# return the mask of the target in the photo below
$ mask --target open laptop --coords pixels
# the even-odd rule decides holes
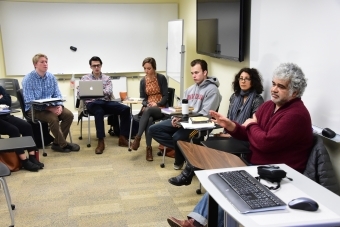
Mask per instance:
[[[90,81],[79,81],[79,97],[83,99],[86,98],[99,98],[104,97],[103,90],[103,81],[101,80],[94,80]]]

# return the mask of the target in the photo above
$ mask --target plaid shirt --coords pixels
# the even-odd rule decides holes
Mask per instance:
[[[59,89],[57,80],[53,74],[48,72],[42,77],[34,70],[26,75],[25,76],[22,81],[23,92],[25,107],[25,111],[28,111],[31,107],[30,102],[34,100],[43,99],[54,98],[58,98],[62,99],[61,93]],[[48,105],[35,105],[33,109],[40,110],[45,110]],[[57,106],[63,105],[63,102],[59,102],[51,104]]]
[[[114,99],[112,89],[112,85],[111,78],[108,76],[104,74],[102,74],[97,78],[92,74],[86,74],[88,75],[84,75],[81,79],[83,81],[102,80],[103,82],[103,88],[104,98],[90,99],[85,100],[85,103],[87,103],[91,102],[95,100],[99,100],[112,101],[110,100]],[[77,88],[77,96],[79,99],[79,85]]]

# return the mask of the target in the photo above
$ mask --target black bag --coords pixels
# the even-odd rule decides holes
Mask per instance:
[[[42,143],[41,139],[40,128],[39,124],[34,124],[36,123],[28,122],[31,124],[33,132],[34,138],[33,138],[35,143],[38,148],[42,148]],[[54,141],[54,137],[50,134],[49,130],[48,125],[47,123],[42,123],[42,127],[44,139],[44,145],[46,146],[50,144]]]
[[[275,190],[279,188],[281,180],[286,177],[286,172],[278,167],[279,166],[274,166],[268,165],[270,166],[259,166],[257,167],[258,171],[258,177],[255,177],[259,182],[261,178],[262,179],[267,180],[273,183],[277,183],[278,184],[277,187],[269,187],[265,185],[263,186],[265,186],[271,190]],[[292,179],[287,177],[288,179],[292,181]]]

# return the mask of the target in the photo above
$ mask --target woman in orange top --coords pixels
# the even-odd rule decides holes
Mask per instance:
[[[145,132],[146,142],[146,161],[153,161],[152,148],[151,146],[152,138],[148,133],[148,128],[152,125],[155,120],[162,119],[164,115],[162,114],[161,109],[162,107],[166,107],[167,103],[168,95],[168,85],[167,80],[165,76],[156,72],[156,62],[154,58],[150,57],[144,59],[142,65],[146,74],[144,78],[140,82],[140,97],[143,98],[143,103],[142,114],[139,123],[139,129],[134,141],[131,146],[133,150],[137,150],[139,147],[142,134]]]

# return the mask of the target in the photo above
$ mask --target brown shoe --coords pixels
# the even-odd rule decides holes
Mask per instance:
[[[146,160],[149,161],[153,161],[152,148],[151,146],[147,146],[146,155]]]
[[[197,227],[194,224],[195,220],[194,219],[184,220],[179,220],[173,217],[169,217],[167,220],[169,225],[172,227]]]
[[[105,148],[104,138],[100,139],[98,139],[98,144],[95,150],[95,154],[102,154]]]
[[[136,135],[134,140],[131,146],[131,147],[133,150],[137,150],[138,149],[140,145],[141,137]]]
[[[120,135],[119,137],[118,144],[119,146],[124,147],[129,147],[128,144],[128,140],[124,137],[126,136]]]

